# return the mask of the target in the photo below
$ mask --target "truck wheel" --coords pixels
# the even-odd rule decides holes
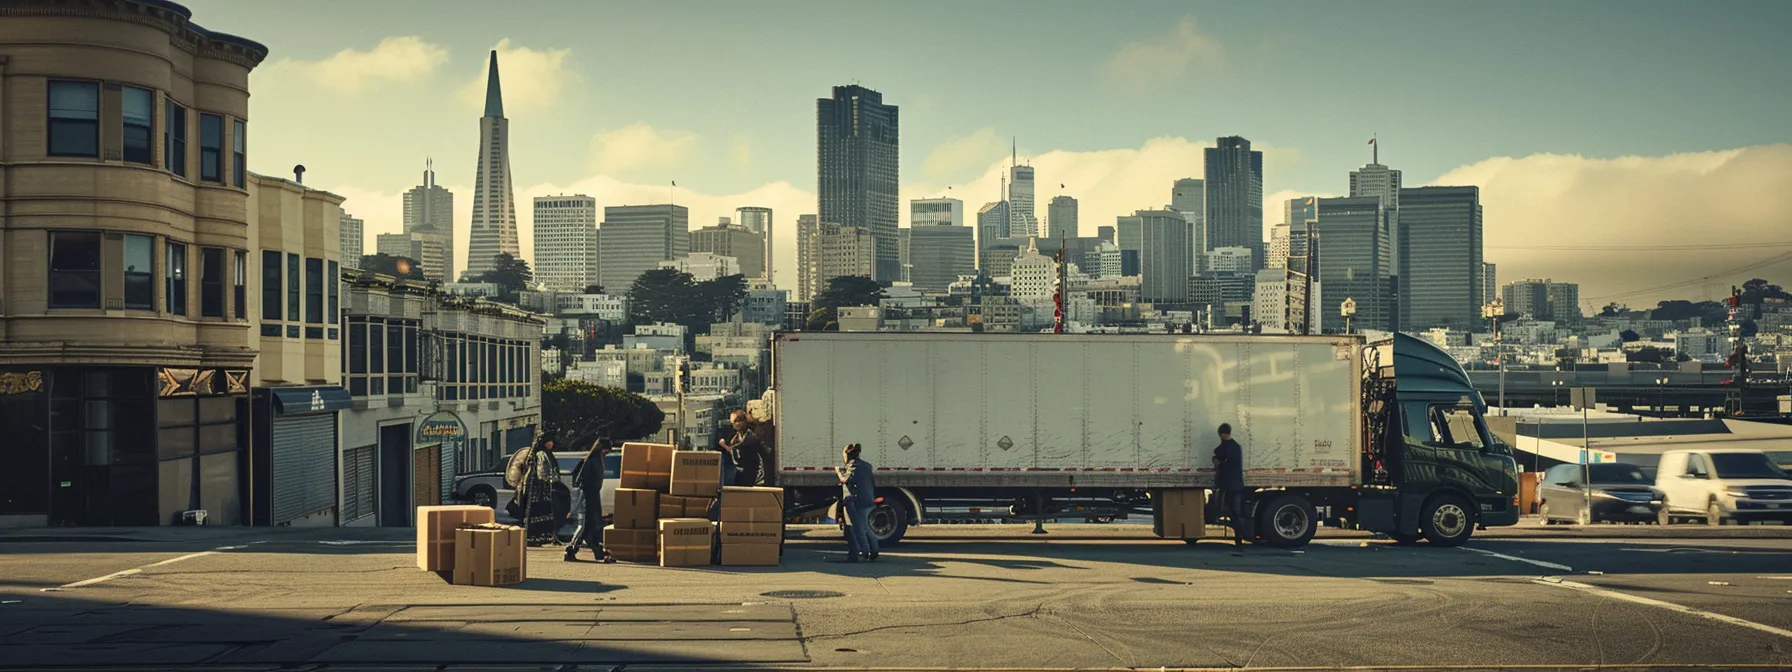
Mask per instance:
[[[1475,526],[1475,514],[1473,508],[1461,498],[1453,495],[1444,495],[1431,500],[1424,508],[1420,524],[1422,534],[1431,544],[1448,547],[1457,546],[1467,541],[1472,534]]]
[[[879,547],[898,544],[906,532],[908,525],[908,517],[907,507],[890,497],[886,497],[874,506],[868,518],[868,526]]]
[[[1305,545],[1315,536],[1317,525],[1317,516],[1310,502],[1303,496],[1296,494],[1282,494],[1258,509],[1257,531],[1263,543],[1278,548],[1297,548]]]

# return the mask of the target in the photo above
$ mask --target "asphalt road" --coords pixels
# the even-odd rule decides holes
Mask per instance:
[[[526,583],[500,588],[453,586],[414,567],[411,530],[127,530],[60,541],[54,535],[0,534],[0,668],[133,666],[144,669],[498,669],[707,669],[749,664],[759,669],[930,669],[1291,668],[1376,669],[1377,665],[1475,669],[1617,666],[1792,668],[1792,529],[1542,529],[1475,541],[1463,549],[1406,547],[1350,536],[1329,536],[1296,552],[1204,542],[1191,547],[1105,526],[1059,526],[1042,538],[1012,527],[927,527],[876,563],[834,564],[841,543],[825,528],[794,534],[781,568],[682,568],[561,562],[559,549],[532,550]]]

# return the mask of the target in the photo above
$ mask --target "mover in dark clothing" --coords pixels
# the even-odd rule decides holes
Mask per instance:
[[[574,561],[581,545],[590,546],[597,561],[614,562],[605,552],[602,543],[603,518],[602,491],[605,478],[604,457],[611,449],[609,439],[598,439],[584,459],[578,472],[574,474],[574,485],[580,489],[582,502],[579,513],[579,526],[565,552],[565,561]]]
[[[730,455],[736,467],[735,476],[732,484],[739,486],[760,486],[765,484],[765,449],[759,438],[754,434],[751,420],[745,411],[735,411],[731,416],[731,424],[735,432],[733,436],[720,441],[721,448]]]
[[[1223,424],[1217,429],[1221,442],[1214,450],[1213,460],[1216,470],[1216,497],[1221,512],[1229,517],[1234,534],[1235,545],[1243,543],[1245,513],[1243,503],[1244,495],[1242,447],[1231,437],[1231,428],[1229,424]]]

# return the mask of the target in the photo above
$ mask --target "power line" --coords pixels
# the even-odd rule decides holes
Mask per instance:
[[[1589,301],[1599,301],[1684,288],[1708,283],[1716,279],[1775,265],[1792,259],[1792,252],[1778,254],[1749,264],[1688,280],[1647,288],[1585,299]]]
[[[1486,246],[1486,249],[1547,251],[1589,251],[1612,252],[1664,252],[1779,248],[1792,247],[1792,241],[1767,241],[1748,243],[1649,245],[1623,246],[1599,245],[1563,245],[1559,246],[1539,245],[1512,245]]]

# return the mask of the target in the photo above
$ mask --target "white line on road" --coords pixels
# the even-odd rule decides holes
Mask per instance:
[[[406,545],[414,543],[409,541],[379,540],[326,540],[317,542],[324,545],[335,545],[339,546],[354,545]]]
[[[1536,579],[1535,583],[1572,589],[1639,604],[1647,605],[1696,616],[1716,621],[1748,628],[1792,639],[1792,631],[1722,614],[1695,609],[1677,604],[1633,595],[1580,582]]]
[[[1524,563],[1565,572],[1573,572],[1572,567],[1556,563],[1514,556],[1476,548],[1460,547],[1464,550],[1488,556],[1506,560]]]
[[[103,576],[84,580],[62,585],[57,587],[40,589],[40,592],[56,592],[66,589],[77,588],[101,583],[115,579],[138,574],[148,568],[168,565],[194,558],[217,554],[220,550],[229,550],[239,548],[234,546],[224,546],[214,550],[195,553],[164,560],[136,568],[124,570]]]

